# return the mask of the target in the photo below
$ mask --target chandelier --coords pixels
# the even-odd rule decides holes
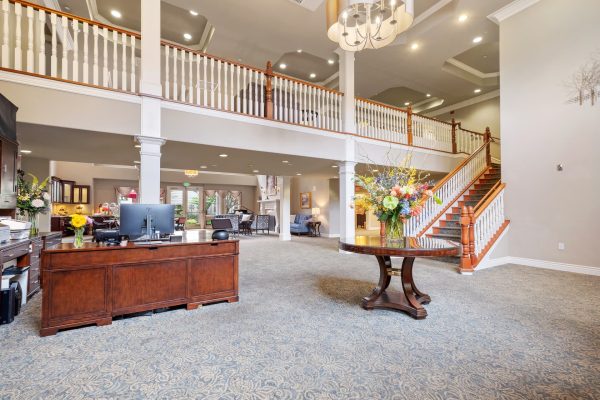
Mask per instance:
[[[184,174],[188,177],[194,177],[198,176],[199,172],[198,170],[193,170],[189,169],[191,170],[184,170]]]
[[[377,49],[385,46],[393,42],[397,35],[405,31],[412,25],[414,18],[414,0],[328,0],[327,9],[328,17],[328,36],[332,41],[337,42],[343,50],[352,51],[360,51],[366,49]]]

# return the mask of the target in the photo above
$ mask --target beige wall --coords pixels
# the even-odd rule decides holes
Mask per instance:
[[[339,234],[339,179],[334,179],[311,177],[294,177],[291,179],[290,190],[291,201],[290,208],[291,214],[311,214],[311,209],[302,209],[300,206],[300,193],[305,192],[310,192],[312,196],[312,207],[318,207],[320,211],[319,219],[321,222],[321,234],[332,235]]]
[[[592,54],[600,49],[600,2],[596,0],[544,0],[502,22],[500,26],[501,116],[502,132],[502,177],[506,184],[506,215],[512,221],[508,236],[508,251],[510,256],[590,266],[600,266],[600,254],[597,247],[600,242],[600,170],[600,106],[569,104],[566,83],[571,76]],[[563,164],[565,171],[557,172],[556,164]],[[558,242],[565,243],[565,250],[558,251]]]
[[[500,137],[500,97],[490,99],[462,108],[454,110],[454,116],[450,112],[436,116],[437,119],[450,122],[453,116],[457,122],[461,122],[461,126],[465,129],[483,133],[486,127],[490,127],[493,137]]]

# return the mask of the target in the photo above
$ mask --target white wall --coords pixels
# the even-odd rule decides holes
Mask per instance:
[[[596,0],[543,0],[500,23],[501,119],[502,130],[503,178],[507,185],[505,197],[507,217],[512,220],[508,237],[509,256],[590,266],[600,266],[598,247],[600,240],[600,169],[598,165],[600,158],[600,105],[592,106],[588,103],[582,106],[568,103],[568,91],[565,84],[578,67],[587,61],[592,53],[600,50],[600,2]],[[558,242],[565,243],[565,251],[558,251]],[[556,164],[564,164],[564,171],[557,172]]]
[[[312,207],[318,207],[320,210],[319,220],[321,221],[321,233],[327,235],[332,235],[339,234],[339,179],[333,179],[314,177],[293,177],[291,180],[291,202],[290,206],[291,214],[311,214],[311,209],[302,209],[300,206],[300,193],[309,191],[312,195]]]
[[[450,112],[435,116],[438,119],[449,122],[454,118],[456,122],[461,122],[462,128],[483,133],[486,127],[490,127],[493,137],[500,137],[500,98],[496,97],[466,107],[455,109],[453,116]]]

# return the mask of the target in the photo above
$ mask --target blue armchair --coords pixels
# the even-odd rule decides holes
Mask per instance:
[[[290,225],[290,232],[300,235],[301,234],[307,234],[311,231],[308,226],[308,222],[312,217],[312,215],[296,214],[294,221]]]

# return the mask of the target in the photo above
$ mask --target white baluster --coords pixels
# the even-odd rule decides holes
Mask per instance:
[[[221,59],[217,60],[217,107],[218,109],[222,109],[222,90],[221,71]]]
[[[247,115],[248,109],[247,103],[248,101],[248,93],[246,84],[247,70],[246,68],[243,68],[242,73],[242,83],[243,87],[242,92],[243,92],[242,105],[242,112]]]
[[[171,99],[170,82],[171,77],[170,76],[170,46],[166,45],[165,46],[165,72],[164,95],[167,99]]]
[[[228,111],[229,109],[229,105],[228,84],[228,65],[230,65],[226,62],[223,62],[223,77],[224,75],[223,82],[223,102],[224,110]]]
[[[4,68],[10,68],[9,51],[9,34],[10,36],[9,27],[9,20],[10,4],[8,0],[2,0],[3,25],[3,31],[2,46],[1,57],[2,55],[1,66]]]
[[[105,26],[103,29],[103,82],[103,86],[108,87],[109,85],[109,80],[108,57],[108,40],[109,32],[108,30]]]
[[[51,24],[52,38],[51,61],[51,77],[57,77],[57,29],[56,31],[57,15],[52,13],[50,15]]]
[[[234,101],[235,97],[234,86],[234,65],[230,63],[230,69],[229,67],[230,73],[229,85],[230,91],[230,110],[235,112],[234,107]]]
[[[121,65],[122,70],[121,73],[121,89],[126,91],[127,89],[128,74],[127,73],[127,36],[125,33],[121,33],[122,60]],[[132,90],[133,92],[133,87]]]
[[[45,28],[46,18],[44,10],[38,10],[38,40],[39,44],[38,59],[38,72],[41,76],[46,74],[46,66],[45,43]]]
[[[185,81],[186,83],[185,75],[186,51],[182,49],[180,49],[181,59],[181,81],[180,79],[181,85],[181,96],[180,101],[185,102],[186,100],[186,86]]]
[[[34,17],[34,10],[31,6],[27,6],[28,36],[27,54],[26,56],[27,60],[26,71],[33,73],[34,71]]]
[[[112,76],[112,88],[117,90],[118,86],[118,32],[116,31],[112,31],[113,35],[113,60],[112,67],[113,65]]]
[[[68,79],[68,63],[67,42],[67,38],[69,34],[68,29],[68,21],[67,17],[63,16],[61,18],[62,40],[62,48],[61,71],[61,77],[64,79]]]
[[[73,39],[73,43],[72,72],[72,80],[77,82],[79,79],[79,62],[78,58],[79,54],[78,41],[78,20],[72,20]]]
[[[136,91],[137,93],[136,86],[136,51],[136,38],[135,36],[131,36],[131,54],[130,67],[131,71],[130,72],[130,77],[131,81],[130,83],[131,91],[135,93]]]
[[[260,115],[259,109],[260,99],[258,89],[259,78],[259,74],[258,71],[254,71],[254,99],[255,105],[254,109],[255,113],[254,112],[255,117]]]
[[[15,38],[14,61],[14,70],[22,70],[22,45],[21,41],[22,37],[21,25],[22,11],[22,7],[20,3],[15,3]]]
[[[210,60],[210,84],[211,88],[210,92],[210,107],[214,108],[215,106],[215,94],[216,84],[217,86],[219,82],[215,83],[214,70],[214,60],[212,57]]]
[[[197,105],[201,105],[201,77],[200,72],[201,74],[200,66],[201,56],[197,53],[195,57],[196,59],[196,103]]]
[[[98,60],[99,56],[98,39],[98,26],[94,25],[92,28],[93,40],[93,55],[92,78],[92,82],[95,86],[99,84],[99,67]]]
[[[237,98],[236,103],[236,111],[238,112],[242,112],[242,109],[240,103],[240,97],[242,94],[240,86],[240,66],[236,64],[236,86],[237,90],[236,95]]]
[[[203,105],[206,107],[208,104],[208,92],[207,65],[208,61],[206,56],[202,56],[203,62],[203,91],[204,89],[203,98]]]
[[[178,99],[179,101],[179,94],[178,96],[179,91],[178,70],[178,58],[179,51],[177,48],[173,48],[173,100],[177,101]]]
[[[89,46],[88,42],[89,38],[89,27],[88,23],[84,21],[83,24],[83,43],[84,41],[83,49],[84,47],[83,54],[83,65],[82,63],[83,81],[85,84],[89,83]]]
[[[187,102],[193,104],[193,96],[194,92],[193,87],[193,58],[194,54],[190,51],[188,54],[188,98]]]

